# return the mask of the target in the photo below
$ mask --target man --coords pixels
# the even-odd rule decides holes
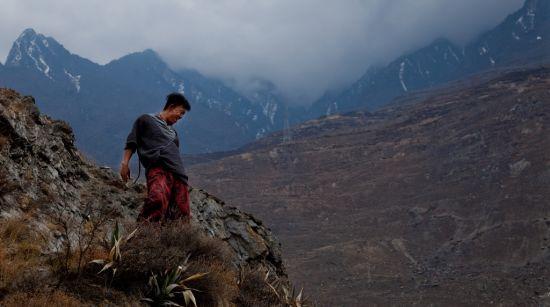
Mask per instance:
[[[141,221],[163,221],[191,217],[189,204],[188,181],[179,150],[179,142],[178,133],[171,127],[191,109],[190,104],[184,96],[178,93],[172,93],[167,96],[164,108],[159,114],[143,114],[134,122],[133,127],[127,138],[120,170],[121,179],[125,182],[130,178],[129,162],[133,154],[137,149],[139,160],[145,169],[148,193],[147,197],[138,218]]]

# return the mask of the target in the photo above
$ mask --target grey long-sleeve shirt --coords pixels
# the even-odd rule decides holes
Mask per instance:
[[[161,119],[152,114],[144,114],[137,118],[133,125],[132,129],[127,138],[125,149],[137,150],[141,163],[144,167],[147,170],[155,166],[162,166],[173,173],[178,178],[187,183],[188,179],[179,150],[179,139],[177,133]]]

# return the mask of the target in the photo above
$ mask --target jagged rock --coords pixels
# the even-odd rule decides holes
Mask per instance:
[[[71,127],[66,123],[41,114],[36,106],[32,97],[24,97],[11,89],[0,89],[0,181],[0,219],[25,215],[32,216],[33,226],[48,231],[46,223],[42,217],[47,214],[60,213],[65,216],[79,219],[86,218],[88,208],[102,208],[111,210],[117,217],[135,219],[143,200],[146,190],[144,184],[124,185],[112,169],[97,166],[78,151],[74,144],[74,137]],[[193,218],[209,235],[224,240],[235,252],[235,265],[262,264],[282,276],[286,275],[282,262],[279,244],[262,222],[250,215],[242,212],[233,207],[225,206],[221,200],[199,189],[191,188],[190,195]],[[52,250],[62,237],[53,230],[50,232]]]
[[[242,212],[234,207],[226,206],[224,202],[202,190],[194,188],[190,190],[191,205],[193,214],[193,219],[201,225],[209,235],[222,239],[227,242],[236,253],[237,257],[236,263],[259,263],[268,264],[270,268],[275,271],[280,275],[286,275],[283,268],[280,248],[280,244],[271,234],[270,230],[265,228],[260,220],[256,219],[252,215]]]

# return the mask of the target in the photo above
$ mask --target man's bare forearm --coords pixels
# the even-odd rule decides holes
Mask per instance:
[[[134,152],[134,150],[130,149],[125,149],[123,154],[123,158],[121,164],[125,165],[129,165],[128,164]]]

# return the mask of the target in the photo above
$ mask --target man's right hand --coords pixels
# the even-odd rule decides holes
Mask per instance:
[[[120,175],[122,180],[126,183],[130,177],[130,170],[128,164],[123,162],[122,164],[121,162]]]

